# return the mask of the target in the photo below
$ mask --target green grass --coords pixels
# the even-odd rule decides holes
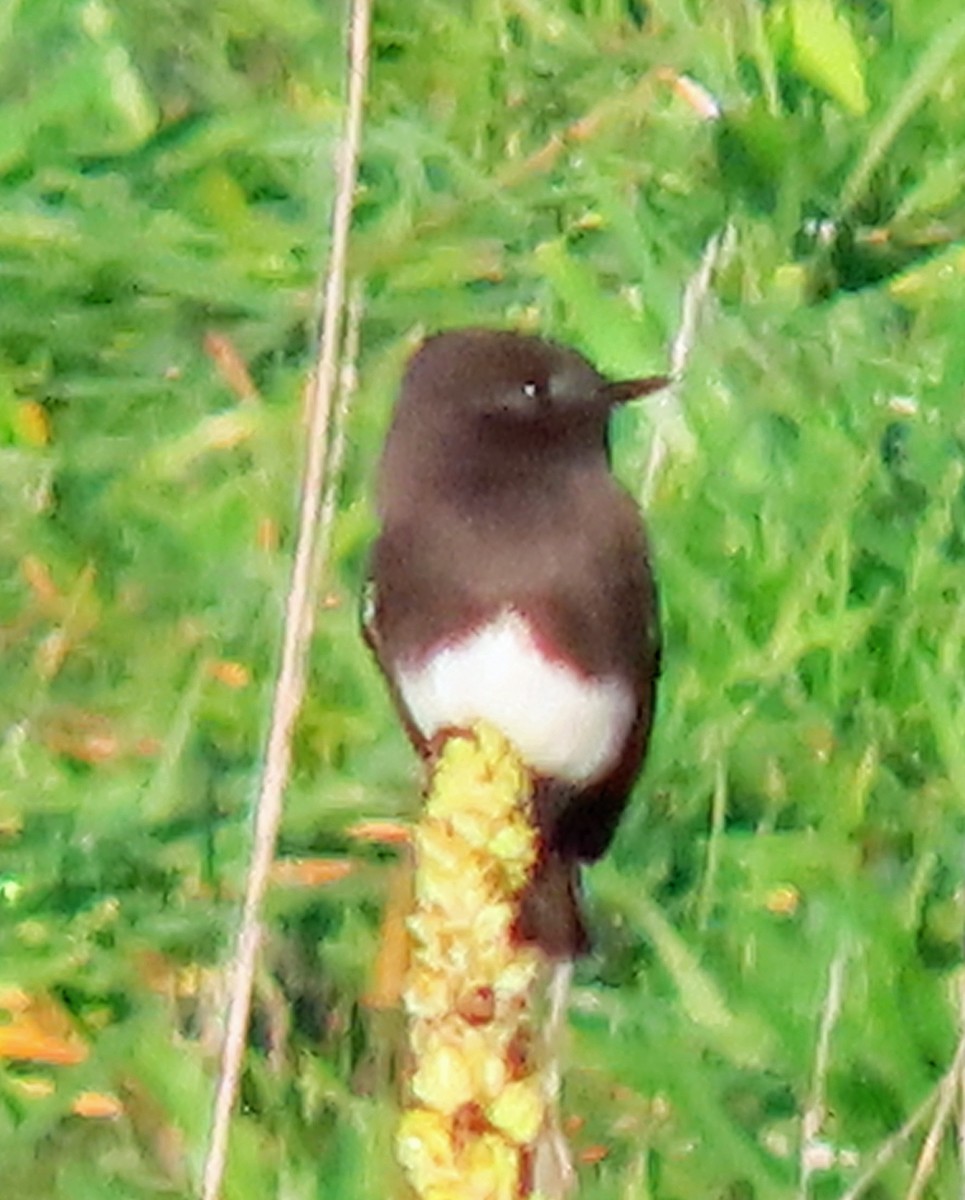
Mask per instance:
[[[654,435],[670,448],[647,505],[664,603],[667,659],[651,765],[610,857],[588,877],[599,951],[579,968],[565,1109],[583,1120],[574,1148],[606,1147],[604,1160],[581,1168],[581,1197],[759,1200],[800,1195],[799,1152],[833,963],[843,985],[823,1076],[825,1161],[808,1182],[814,1198],[839,1197],[938,1083],[955,1055],[965,913],[965,414],[965,26],[956,1],[685,0],[377,0],[370,96],[351,268],[364,290],[360,389],[352,412],[334,559],[318,628],[280,850],[287,855],[352,855],[358,871],[332,888],[276,891],[225,1200],[382,1197],[392,1119],[385,1078],[394,1023],[363,1008],[391,856],[352,845],[344,831],[358,817],[412,813],[415,766],[355,630],[355,597],[371,535],[371,472],[403,359],[420,331],[467,322],[537,328],[578,345],[608,371],[664,367],[685,288],[711,237],[727,231],[674,415],[658,407],[622,418],[615,441],[620,475],[639,494]],[[219,993],[242,881],[291,549],[303,382],[308,370],[343,94],[342,11],[337,4],[39,0],[0,13],[0,537],[0,983],[68,1013],[89,1053],[64,1067],[0,1058],[0,1158],[8,1200],[188,1198],[204,1150]],[[226,334],[249,367],[259,398],[241,402],[204,348],[208,333]],[[908,1195],[927,1120],[878,1175],[876,1200]],[[963,1166],[946,1132],[926,1194],[960,1195]],[[702,121],[661,69],[691,76],[718,98],[724,117]],[[110,1122],[71,1114],[84,1091],[117,1095],[125,1112]],[[180,989],[152,987],[148,962],[179,972]],[[234,688],[217,663],[243,664],[249,684]],[[237,440],[211,421],[227,412]]]

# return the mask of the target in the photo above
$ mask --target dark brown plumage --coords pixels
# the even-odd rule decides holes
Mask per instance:
[[[370,560],[374,591],[365,631],[415,748],[426,756],[436,734],[483,718],[492,721],[513,741],[534,772],[541,855],[522,907],[518,932],[556,958],[571,956],[587,946],[578,900],[578,862],[597,859],[608,847],[644,758],[652,723],[659,655],[657,599],[645,533],[636,505],[609,473],[608,422],[613,405],[662,387],[663,377],[610,384],[580,354],[549,341],[508,332],[463,330],[427,339],[408,364],[378,472],[378,508],[382,528]]]

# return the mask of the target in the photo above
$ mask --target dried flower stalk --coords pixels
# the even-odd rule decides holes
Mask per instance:
[[[513,932],[519,897],[536,857],[536,834],[530,815],[531,779],[513,749],[498,732],[480,724],[468,734],[449,737],[435,764],[422,820],[415,831],[415,907],[409,922],[413,950],[404,998],[409,1021],[410,1072],[405,1109],[397,1138],[397,1154],[419,1200],[513,1200],[530,1194],[534,1144],[547,1119],[548,1096],[531,1025],[543,960],[536,947],[519,943]]]

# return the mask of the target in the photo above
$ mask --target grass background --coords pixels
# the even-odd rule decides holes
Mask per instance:
[[[387,1192],[387,1018],[363,1006],[393,855],[346,837],[353,820],[414,812],[414,765],[356,633],[355,597],[373,524],[368,485],[400,367],[420,331],[469,322],[537,328],[576,344],[608,371],[660,370],[680,317],[682,292],[714,235],[723,245],[679,398],[680,409],[623,414],[615,441],[620,475],[640,494],[654,437],[669,448],[646,503],[665,606],[667,662],[651,764],[610,858],[589,876],[599,951],[579,968],[566,1099],[585,1197],[842,1197],[905,1119],[940,1092],[961,1035],[965,762],[963,727],[965,508],[965,23],[957,0],[652,0],[378,0],[352,272],[364,292],[360,386],[350,421],[341,503],[282,838],[283,856],[351,858],[354,873],[329,888],[276,887],[225,1197],[367,1198]],[[11,0],[0,13],[0,895],[0,1156],[7,1200],[188,1197],[203,1153],[225,962],[239,895],[289,562],[301,426],[343,95],[343,7],[328,2]],[[871,1185],[878,1200],[908,1195],[931,1110]],[[963,1164],[951,1125],[940,1134],[924,1195],[961,1195]],[[683,74],[711,92],[722,115],[700,115]],[[113,1118],[82,1116],[90,1093],[117,1101]]]

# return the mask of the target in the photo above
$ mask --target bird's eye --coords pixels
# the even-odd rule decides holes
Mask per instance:
[[[507,381],[507,386],[497,402],[499,411],[512,415],[519,419],[527,420],[540,419],[546,416],[549,410],[550,391],[546,381],[539,377],[526,379],[518,376],[514,379]]]

